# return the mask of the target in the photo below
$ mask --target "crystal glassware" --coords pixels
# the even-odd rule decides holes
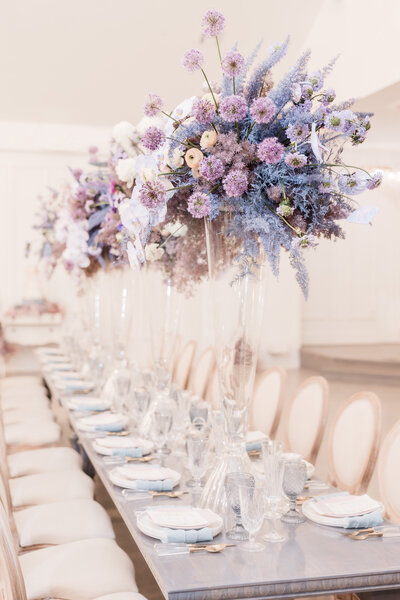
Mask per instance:
[[[136,427],[139,432],[144,417],[148,409],[150,402],[150,391],[146,387],[142,386],[134,389],[133,394],[133,400],[134,398],[133,407],[133,413],[132,417],[136,420]]]
[[[265,500],[265,482],[257,480],[247,483],[239,483],[239,492],[240,508],[242,523],[249,535],[249,541],[240,546],[241,550],[252,552],[257,552],[265,549],[265,545],[254,540],[262,525],[264,520]]]
[[[285,460],[283,479],[283,491],[288,497],[290,502],[289,509],[281,518],[282,523],[297,524],[304,522],[305,518],[298,510],[296,504],[296,500],[303,490],[307,479],[307,471],[305,462],[301,458]]]
[[[188,435],[186,440],[187,444],[188,460],[188,466],[193,478],[194,483],[193,487],[198,487],[199,489],[202,485],[201,479],[206,473],[208,466],[209,436],[207,431],[201,431],[203,432],[193,433]]]
[[[154,409],[153,416],[153,429],[154,441],[156,448],[156,454],[169,454],[170,450],[167,445],[168,435],[172,427],[173,415],[173,410],[169,402],[165,401],[158,401]]]
[[[239,492],[239,484],[249,484],[254,483],[255,478],[251,473],[233,472],[227,474],[225,477],[225,490],[228,504],[229,504],[233,511],[235,516],[235,526],[231,529],[227,531],[227,537],[234,540],[247,541],[249,536],[247,532],[243,526],[241,516]]]
[[[266,496],[269,503],[271,514],[272,527],[270,532],[265,535],[263,539],[269,542],[281,542],[287,539],[276,530],[277,511],[277,507],[281,499],[283,491],[282,485],[285,460],[282,457],[282,447],[280,443],[268,441],[262,444],[263,457],[266,486]]]

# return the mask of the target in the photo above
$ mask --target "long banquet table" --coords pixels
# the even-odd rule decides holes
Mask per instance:
[[[373,538],[363,541],[355,541],[343,535],[342,531],[317,525],[308,521],[298,526],[282,526],[288,536],[285,542],[278,544],[267,544],[265,551],[254,553],[241,552],[240,546],[229,548],[219,554],[200,553],[165,556],[159,556],[155,549],[156,540],[144,535],[137,527],[135,513],[149,505],[190,502],[190,494],[178,499],[160,498],[154,500],[144,492],[143,499],[128,499],[122,495],[122,489],[112,484],[109,478],[109,472],[115,465],[108,464],[95,451],[92,444],[93,436],[79,430],[76,425],[76,417],[68,411],[69,422],[98,475],[108,492],[156,580],[165,598],[169,600],[207,600],[295,598],[339,592],[375,592],[366,596],[371,599],[387,597],[383,590],[400,590],[400,537],[384,538]],[[61,397],[55,389],[50,378],[45,376],[55,410],[64,410]],[[184,467],[178,458],[167,457],[167,465],[184,472]],[[215,541],[229,541],[221,533]],[[400,591],[393,596],[389,598],[400,597]]]

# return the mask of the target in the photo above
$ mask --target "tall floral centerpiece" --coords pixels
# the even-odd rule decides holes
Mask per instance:
[[[356,222],[363,220],[354,198],[357,193],[379,186],[382,177],[380,173],[370,174],[363,169],[345,164],[342,159],[342,150],[346,141],[356,146],[363,142],[370,127],[370,115],[351,111],[351,101],[337,102],[335,91],[325,87],[325,80],[334,64],[310,73],[307,68],[310,52],[305,52],[279,83],[274,83],[272,69],[285,55],[289,41],[271,47],[266,58],[254,68],[259,45],[246,60],[235,47],[222,56],[219,40],[226,19],[220,12],[212,10],[203,15],[202,26],[205,36],[215,39],[222,72],[221,84],[210,83],[204,68],[204,56],[199,49],[189,49],[182,58],[186,71],[202,74],[207,88],[206,93],[189,99],[190,108],[184,117],[165,112],[160,96],[150,94],[146,109],[154,115],[165,114],[170,120],[170,132],[152,129],[148,133],[154,151],[163,146],[165,159],[158,173],[139,195],[150,210],[162,211],[172,205],[206,223],[208,264],[213,287],[216,348],[222,407],[226,416],[229,455],[206,485],[204,502],[215,507],[223,506],[223,476],[229,470],[247,468],[244,447],[255,370],[262,311],[262,280],[266,260],[274,274],[278,274],[281,248],[288,252],[299,284],[307,296],[308,278],[304,257],[304,249],[315,247],[320,237],[332,239],[345,237],[339,221],[346,219]]]

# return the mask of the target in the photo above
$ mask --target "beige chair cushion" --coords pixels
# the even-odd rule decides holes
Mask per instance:
[[[373,408],[370,402],[366,399],[360,398],[347,406],[343,411],[337,420],[332,439],[332,462],[336,475],[342,484],[347,488],[351,488],[357,484],[362,478],[375,438],[375,416]],[[357,435],[357,431],[362,433],[362,435]]]
[[[30,422],[6,425],[4,428],[5,440],[7,445],[43,445],[57,442],[60,437],[60,429],[59,425],[52,421],[40,422],[42,421],[34,419]]]
[[[113,540],[105,539],[90,539],[29,552],[19,557],[27,593],[27,600],[49,597],[71,600],[91,600],[98,597],[117,592],[137,591],[132,562]]]
[[[39,375],[29,375],[25,376],[21,375],[22,376],[12,376],[6,377],[2,380],[1,385],[1,389],[8,389],[14,387],[18,387],[30,385],[36,385],[34,384],[42,385],[42,377]]]
[[[17,410],[34,410],[45,409],[49,407],[49,399],[44,393],[43,395],[39,395],[28,398],[18,396],[12,397],[3,398],[1,402],[1,406],[3,413],[10,411]]]
[[[31,422],[32,420],[49,421],[54,421],[53,411],[48,407],[44,407],[36,409],[32,409],[30,406],[25,409],[23,408],[17,408],[10,410],[4,412],[3,417],[3,421],[4,425],[15,424],[20,423]]]
[[[14,453],[9,455],[7,459],[10,477],[20,477],[26,475],[56,471],[61,471],[71,469],[80,469],[82,465],[82,459],[79,453],[68,447],[51,447],[47,448],[42,448]]]
[[[78,499],[38,505],[14,513],[14,518],[17,529],[20,545],[25,547],[37,544],[62,544],[90,538],[107,538],[114,539],[115,535],[110,520],[104,508],[96,502],[90,499]]]
[[[16,478],[9,481],[12,503],[14,507],[34,505],[83,498],[93,498],[94,488],[94,484],[91,478],[78,469],[71,469],[65,471],[35,474]]]

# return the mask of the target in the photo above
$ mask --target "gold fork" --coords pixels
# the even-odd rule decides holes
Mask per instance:
[[[126,456],[125,458],[127,463],[128,462],[148,462],[153,460],[154,458],[153,456],[149,455],[148,456],[136,457],[132,457]]]
[[[222,551],[226,548],[229,547],[233,547],[237,545],[233,544],[229,544],[221,543],[219,544],[205,545],[201,546],[195,545],[188,545],[190,553],[200,551],[206,551],[210,553],[218,553]]]
[[[151,496],[155,497],[162,496],[172,497],[170,498],[180,497],[185,494],[186,494],[190,493],[186,491],[150,491],[148,492]]]

